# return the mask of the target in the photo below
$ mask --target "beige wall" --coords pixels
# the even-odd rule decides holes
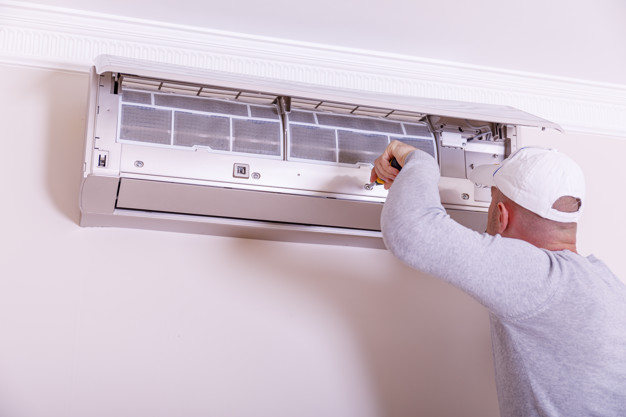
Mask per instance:
[[[0,274],[0,416],[15,417],[167,416],[348,417],[425,415],[483,417],[498,416],[486,312],[464,294],[431,278],[413,272],[382,250],[269,242],[138,230],[79,228],[77,220],[88,75],[0,65],[0,92],[2,184]]]
[[[578,252],[586,256],[592,254],[606,262],[616,275],[626,282],[626,261],[623,240],[626,235],[626,219],[624,215],[626,207],[626,195],[623,191],[623,183],[626,178],[626,164],[623,159],[626,154],[626,138],[619,138],[597,135],[586,135],[553,131],[542,132],[534,129],[523,129],[521,137],[523,145],[537,145],[553,147],[575,159],[585,172],[587,189],[586,207],[578,228]]]
[[[435,416],[498,416],[486,311],[461,292],[406,267],[382,250],[257,241],[137,230],[79,228],[77,203],[85,116],[87,74],[0,65],[0,92],[2,183],[0,281],[0,415],[13,417],[164,416]],[[580,161],[589,176],[589,205],[580,229],[581,251],[603,257],[619,275],[626,278],[626,261],[619,252],[618,239],[626,232],[621,212],[625,197],[616,193],[621,177],[618,154],[626,150],[626,141],[531,131],[523,133],[525,144],[540,141],[568,152]]]

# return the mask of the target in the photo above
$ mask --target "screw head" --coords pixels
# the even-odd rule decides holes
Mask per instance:
[[[138,168],[142,168],[144,166],[144,162],[139,160],[138,160],[134,162],[134,166]]]
[[[464,200],[469,200],[470,197],[469,194],[465,193],[462,193],[461,198]]]

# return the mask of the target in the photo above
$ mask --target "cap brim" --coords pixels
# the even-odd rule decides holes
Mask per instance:
[[[494,177],[495,172],[502,166],[498,164],[489,164],[487,165],[481,165],[476,167],[471,171],[469,175],[469,179],[477,185],[482,186],[490,187],[495,186]]]

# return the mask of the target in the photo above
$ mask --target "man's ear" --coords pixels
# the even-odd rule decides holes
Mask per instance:
[[[509,225],[509,210],[503,202],[498,202],[496,207],[497,211],[497,216],[498,220],[497,231],[498,234],[502,235]]]

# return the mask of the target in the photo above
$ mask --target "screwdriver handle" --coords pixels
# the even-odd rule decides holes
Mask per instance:
[[[402,168],[395,157],[393,157],[390,161],[391,166],[397,169],[397,170],[401,170]]]
[[[379,178],[377,178],[374,182],[367,184],[363,187],[367,190],[371,190],[375,187],[373,186],[384,184],[384,181]],[[391,166],[399,170],[403,169],[402,168],[394,156],[390,161]]]

